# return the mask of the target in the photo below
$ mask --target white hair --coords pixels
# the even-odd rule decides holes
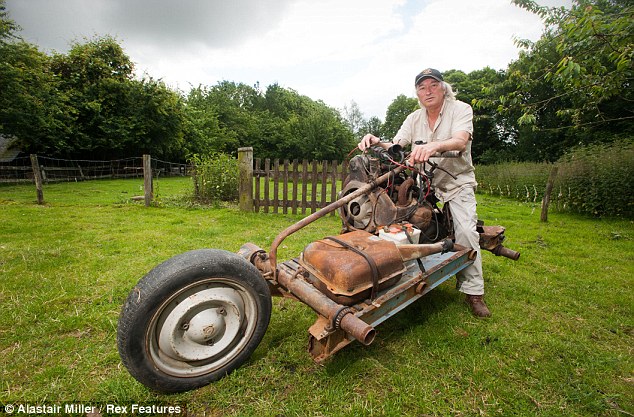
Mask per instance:
[[[448,83],[444,81],[441,82],[444,91],[444,95],[446,99],[451,100],[456,100],[456,95],[453,90],[451,85]]]
[[[450,100],[456,100],[456,94],[453,90],[452,86],[448,83],[444,81],[440,81],[441,86],[444,92],[444,95],[445,99]],[[422,105],[419,101],[419,103],[422,108]]]

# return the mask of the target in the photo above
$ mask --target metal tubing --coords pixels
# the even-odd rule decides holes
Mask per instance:
[[[520,253],[511,249],[505,247],[501,245],[497,245],[494,249],[490,251],[497,256],[503,256],[513,260],[518,260],[520,256]]]
[[[330,299],[310,284],[298,277],[296,273],[290,273],[283,269],[279,269],[277,278],[278,282],[301,301],[309,306],[319,314],[327,318],[332,322],[345,306],[338,304]],[[365,345],[369,345],[373,341],[376,334],[375,329],[371,326],[364,322],[353,314],[349,312],[343,316],[340,322],[340,328],[360,342]]]
[[[272,244],[269,254],[269,258],[272,270],[277,272],[277,249],[283,240],[291,234],[348,203],[358,197],[372,190],[396,174],[400,173],[404,168],[400,166],[371,181],[366,185],[338,200],[315,212],[289,227],[276,236]]]
[[[416,259],[438,253],[450,251],[453,247],[453,242],[447,238],[446,240],[432,244],[410,244],[396,245],[399,251],[403,261],[407,261]]]

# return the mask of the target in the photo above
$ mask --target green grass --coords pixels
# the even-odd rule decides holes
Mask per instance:
[[[451,282],[444,284],[379,327],[377,338],[369,348],[353,343],[323,365],[313,363],[307,351],[307,330],[316,317],[310,308],[291,300],[276,298],[269,330],[251,359],[233,374],[203,389],[177,395],[159,395],[136,382],[120,363],[116,348],[116,325],[122,303],[139,278],[157,264],[186,250],[208,247],[235,251],[247,241],[268,249],[275,236],[302,216],[242,213],[232,207],[209,209],[180,201],[191,193],[190,179],[162,179],[156,183],[158,206],[147,208],[129,198],[141,194],[141,180],[99,181],[44,186],[45,205],[37,206],[34,186],[0,186],[0,399],[2,403],[55,403],[65,401],[126,404],[137,403],[185,404],[193,415],[288,416],[403,416],[621,416],[634,414],[634,242],[634,223],[617,219],[598,219],[551,212],[548,223],[539,223],[539,207],[478,194],[480,219],[507,227],[508,246],[523,253],[517,263],[485,253],[484,264],[488,303],[494,315],[490,320],[473,319]],[[340,231],[339,218],[328,216],[284,241],[279,253],[281,260],[296,256],[309,241]]]

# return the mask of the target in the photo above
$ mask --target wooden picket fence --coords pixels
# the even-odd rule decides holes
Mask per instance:
[[[238,157],[240,168],[240,205],[242,210],[268,213],[299,214],[312,213],[337,200],[343,181],[346,177],[348,168],[347,162],[331,161],[322,161],[274,160],[257,158],[253,161],[252,148],[240,148]]]

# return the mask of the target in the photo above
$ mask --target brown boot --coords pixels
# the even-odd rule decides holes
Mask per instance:
[[[465,300],[470,307],[472,312],[476,317],[483,318],[490,317],[491,313],[485,303],[483,299],[483,295],[467,295]]]

